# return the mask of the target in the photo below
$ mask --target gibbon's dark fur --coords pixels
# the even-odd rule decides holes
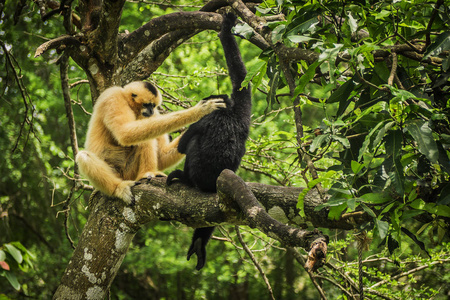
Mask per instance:
[[[225,95],[215,95],[204,99],[217,98],[225,99],[226,107],[215,111],[190,126],[180,139],[178,147],[178,152],[187,154],[183,171],[175,170],[169,176],[167,181],[170,186],[173,179],[178,178],[181,182],[197,187],[204,192],[216,192],[216,182],[221,172],[225,169],[237,170],[245,151],[245,145],[249,132],[251,116],[251,90],[249,86],[241,88],[241,84],[246,76],[247,72],[236,41],[231,32],[236,20],[236,16],[230,13],[225,16],[219,36],[222,44],[233,89],[231,96]],[[214,227],[196,228],[187,256],[188,261],[194,252],[197,256],[197,265],[195,269],[199,270],[204,266],[206,259],[206,252],[205,247],[213,232]]]

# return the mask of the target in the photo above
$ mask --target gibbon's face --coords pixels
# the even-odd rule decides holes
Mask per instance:
[[[129,95],[130,100],[128,102],[131,108],[134,112],[137,118],[149,117],[155,114],[157,108],[162,102],[162,98],[160,93],[156,87],[151,84],[147,82],[132,82],[124,87],[125,92]]]
[[[149,117],[153,115],[154,114],[155,104],[153,103],[145,103],[144,102],[143,107],[141,110],[141,115],[145,117]]]

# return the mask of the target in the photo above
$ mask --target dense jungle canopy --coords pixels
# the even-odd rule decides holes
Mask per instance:
[[[0,299],[217,299],[447,299],[450,295],[450,80],[450,0],[375,1],[225,0],[197,1],[173,0],[0,0],[0,221]],[[224,172],[218,181],[218,194],[207,194],[179,183],[167,188],[164,177],[143,183],[132,190],[140,199],[135,207],[125,207],[122,201],[93,194],[88,181],[80,179],[74,157],[84,143],[92,107],[101,92],[108,87],[144,79],[158,86],[164,98],[163,113],[188,108],[211,94],[230,93],[231,86],[218,34],[225,12],[234,12],[239,19],[234,31],[248,72],[245,82],[252,84],[252,122],[245,156],[237,173]],[[218,226],[207,248],[207,266],[196,272],[194,261],[185,261],[193,228],[211,225]],[[304,266],[315,237],[326,241],[327,253],[315,271]],[[250,213],[257,206],[259,214]]]

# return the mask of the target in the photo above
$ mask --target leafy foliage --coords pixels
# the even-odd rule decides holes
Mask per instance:
[[[303,195],[318,183],[327,188],[331,198],[316,210],[328,210],[328,218],[335,219],[362,212],[366,214],[366,223],[360,225],[372,241],[364,252],[364,283],[369,297],[376,298],[378,293],[390,299],[445,299],[450,289],[448,229],[450,217],[449,102],[450,55],[449,1],[283,1],[267,0],[256,6],[257,16],[269,17],[270,43],[318,53],[318,60],[310,64],[300,60],[291,62],[289,67],[296,87],[291,92],[277,52],[272,46],[262,51],[246,40],[239,41],[248,70],[247,82],[251,82],[254,95],[253,126],[240,174],[246,181],[307,187],[300,196],[298,207],[302,208]],[[71,191],[72,157],[56,62],[60,54],[55,51],[49,52],[44,58],[34,59],[30,55],[44,40],[64,34],[61,18],[55,17],[43,24],[37,11],[37,6],[31,2],[14,18],[17,3],[6,1],[0,23],[0,48],[1,106],[0,150],[3,154],[0,166],[0,216],[2,220],[0,262],[6,262],[11,270],[1,263],[2,273],[8,279],[0,283],[0,290],[11,298],[20,295],[50,298],[62,272],[71,250],[59,211],[67,212],[70,225],[67,232],[76,240],[86,218],[87,193],[76,191],[69,206],[63,206]],[[226,299],[240,293],[256,299],[267,297],[266,286],[240,246],[233,228],[225,227],[208,247],[209,262],[202,273],[192,276],[192,264],[183,260],[189,242],[190,230],[180,225],[157,222],[138,233],[112,288],[112,298],[145,297],[149,298]],[[201,32],[175,50],[150,79],[161,87],[169,110],[187,106],[205,96],[230,91],[222,50],[214,32]],[[317,293],[306,272],[294,263],[296,254],[256,231],[248,229],[243,235],[272,283],[276,299],[317,299]],[[328,262],[318,275],[329,299],[349,299],[357,277],[356,243],[352,232],[326,230],[332,238]],[[154,17],[177,11],[194,11],[202,4],[190,1],[165,1],[159,6],[146,1],[130,1],[125,4],[120,31],[134,30]],[[74,86],[71,92],[80,145],[82,146],[91,104],[88,86],[82,83]],[[87,78],[85,73],[72,61],[69,75],[73,84]],[[295,127],[295,107],[296,96],[301,108],[303,135],[298,137]],[[241,24],[234,30],[246,39],[255,37],[254,29],[247,24]],[[305,155],[312,159],[319,178],[310,175]],[[13,65],[9,63],[7,53],[11,54]],[[32,252],[36,258],[31,269]]]

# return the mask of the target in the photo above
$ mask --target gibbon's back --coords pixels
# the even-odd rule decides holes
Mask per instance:
[[[120,99],[116,95],[124,93],[121,87],[114,86],[105,90],[100,96],[97,100],[93,108],[93,112],[90,120],[87,134],[85,144],[85,149],[93,152],[99,155],[104,151],[104,141],[105,139],[111,142],[111,144],[116,144],[119,146],[117,142],[108,128],[104,122],[104,116],[106,112],[113,113],[113,111],[111,111],[115,105],[111,105],[110,102],[118,101],[125,101]],[[121,113],[127,113],[122,110]],[[124,105],[128,106],[125,102]]]

